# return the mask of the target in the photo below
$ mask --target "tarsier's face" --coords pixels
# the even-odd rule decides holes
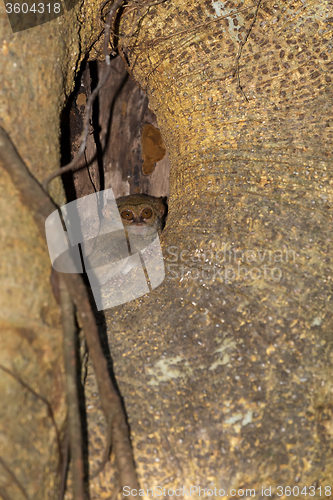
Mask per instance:
[[[165,212],[165,206],[162,198],[157,198],[142,194],[137,195],[131,195],[120,198],[116,200],[123,225],[132,232],[138,234],[144,234],[150,228],[154,228],[159,234],[163,227],[163,219]]]

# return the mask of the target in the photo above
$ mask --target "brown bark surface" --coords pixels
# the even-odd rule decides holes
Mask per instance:
[[[155,111],[171,160],[170,200],[167,226],[162,236],[167,275],[163,284],[146,296],[106,312],[115,372],[128,414],[142,488],[166,487],[174,489],[193,485],[220,490],[255,488],[258,497],[262,487],[272,486],[272,495],[277,498],[277,486],[329,486],[333,473],[332,446],[332,228],[332,48],[330,41],[332,31],[331,2],[270,1],[229,3],[187,1],[164,2],[139,11],[126,9],[120,27],[120,47],[134,77],[148,94],[150,107]],[[93,498],[107,498],[108,473],[95,486]],[[314,489],[314,498],[320,498],[320,489]]]
[[[157,123],[155,114],[148,108],[148,98],[128,74],[122,59],[118,56],[112,60],[110,76],[100,92],[94,107],[94,117],[87,143],[85,158],[89,171],[85,168],[77,170],[74,174],[75,193],[77,198],[90,194],[97,190],[112,188],[115,198],[130,194],[143,193],[157,197],[169,195],[169,175],[170,163],[160,136],[160,132],[156,130]],[[85,99],[90,93],[90,74],[88,67],[80,78],[83,83],[69,113],[70,128],[76,132],[71,139],[72,157],[79,148],[85,110],[84,105],[78,107],[78,99],[85,92]],[[105,63],[94,61],[95,71],[99,78],[105,68]],[[150,160],[149,165],[151,171],[145,175],[143,165],[146,154]],[[157,137],[150,138],[143,131],[151,126]]]
[[[276,486],[328,486],[332,477],[332,310],[331,302],[332,164],[331,159],[332,101],[331,2],[270,1],[233,3],[176,1],[125,11],[120,26],[120,46],[134,76],[149,97],[149,106],[155,111],[172,162],[169,214],[163,240],[167,277],[161,286],[146,296],[108,312],[109,340],[117,379],[128,413],[142,488],[196,486],[204,488],[255,488],[258,497],[262,486],[270,487],[276,497]],[[13,35],[1,4],[1,125],[6,129],[34,175],[40,180],[59,165],[59,112],[72,85],[76,69],[99,29],[97,3],[91,3],[43,26]],[[60,317],[48,283],[49,257],[33,222],[7,175],[1,174],[1,364],[18,371],[23,380],[49,399],[61,427],[65,413],[62,375]],[[55,433],[44,404],[10,375],[1,373],[1,455],[33,499],[53,498],[57,457],[54,448]],[[93,483],[92,498],[110,498],[110,466]],[[7,468],[1,465],[0,485],[10,498],[24,498]],[[92,422],[98,421],[96,391],[91,383],[86,399]],[[90,428],[100,458],[103,446],[97,425]],[[59,184],[52,190],[58,202],[63,201]],[[322,497],[316,489],[313,498]]]
[[[51,267],[45,240],[40,235],[28,208],[22,203],[19,193],[0,163],[1,246],[0,255],[0,365],[6,370],[0,369],[0,496],[20,500],[27,497],[39,500],[58,498],[59,474],[59,454],[55,426],[50,416],[51,409],[59,434],[63,430],[66,413],[63,375],[62,338],[59,308],[53,295],[50,283]],[[40,182],[59,166],[59,133],[60,111],[72,87],[76,71],[84,55],[101,26],[98,21],[98,4],[78,6],[62,17],[40,26],[13,35],[5,10],[5,4],[0,4],[0,65],[1,71],[0,124],[5,129],[32,173]],[[60,205],[65,201],[60,181],[52,183],[51,192]],[[87,22],[87,30],[81,28],[84,18]]]

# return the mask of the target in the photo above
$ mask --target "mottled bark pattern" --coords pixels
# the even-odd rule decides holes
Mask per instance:
[[[58,431],[62,436],[66,415],[62,352],[62,331],[59,307],[54,298],[50,282],[51,266],[45,239],[39,234],[29,209],[22,204],[19,192],[0,163],[0,205],[1,211],[0,236],[0,363],[17,377],[0,370],[0,489],[2,497],[18,500],[26,498],[18,485],[22,487],[29,498],[36,500],[59,499],[59,454],[55,426],[50,415],[51,408]],[[1,69],[0,124],[7,132],[34,177],[40,182],[60,166],[59,136],[60,132],[60,112],[68,95],[72,90],[76,71],[90,46],[101,30],[98,18],[99,7],[97,3],[81,3],[65,15],[43,25],[18,33],[12,34],[4,3],[0,9],[0,65]],[[50,188],[53,198],[60,204],[66,203],[60,180],[53,182]]]
[[[135,79],[148,94],[150,107],[155,111],[171,161],[170,205],[167,226],[162,236],[167,276],[163,284],[147,296],[108,312],[109,338],[116,376],[127,408],[142,487],[196,485],[206,488],[255,488],[259,497],[262,485],[271,486],[276,499],[276,485],[328,485],[333,475],[332,442],[332,314],[331,285],[333,177],[331,155],[332,133],[332,1],[261,1],[258,9],[252,2],[179,1],[160,3],[140,15],[132,9],[119,27],[127,35],[119,41]]]

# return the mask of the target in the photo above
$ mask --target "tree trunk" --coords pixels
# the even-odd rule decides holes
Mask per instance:
[[[311,486],[315,498],[320,498],[333,475],[332,444],[332,267],[332,162],[330,158],[332,134],[332,53],[329,39],[332,27],[331,2],[253,2],[230,3],[186,1],[164,2],[157,5],[125,11],[120,26],[120,49],[132,74],[149,97],[149,106],[155,111],[171,160],[169,215],[162,239],[167,275],[163,284],[145,297],[108,311],[109,340],[117,380],[126,404],[142,488],[166,487],[166,494],[176,497],[175,488],[198,486],[225,491],[252,488],[261,496],[261,487],[272,487],[272,495],[282,494],[278,486]]]
[[[167,492],[168,488],[217,488],[217,495],[235,495],[231,488],[255,489],[260,497],[262,485],[281,497],[281,489],[296,484],[316,499],[333,494],[324,488],[332,478],[332,400],[331,391],[332,329],[331,296],[332,164],[331,160],[332,54],[329,39],[332,22],[329,1],[249,3],[194,2],[177,0],[150,6],[129,5],[121,18],[119,47],[135,79],[148,94],[150,108],[155,110],[171,160],[169,216],[162,240],[167,276],[162,285],[146,296],[107,312],[109,339],[117,380],[126,405],[142,488],[165,487],[167,497],[187,495],[188,491]],[[46,25],[12,35],[3,9],[1,15],[2,121],[34,175],[40,180],[58,166],[58,113],[71,87],[76,70],[98,32],[98,4],[91,2]],[[48,284],[49,262],[45,244],[36,237],[36,227],[7,176],[3,174],[1,188],[3,223],[1,315],[1,364],[18,371],[22,379],[51,401],[60,428],[64,419],[59,313]],[[53,498],[56,457],[49,444],[55,433],[43,403],[8,374],[1,377],[3,394],[1,413],[1,455],[33,499]],[[110,493],[110,467],[93,482],[91,498],[107,498]],[[12,476],[2,464],[0,486],[11,498],[20,498]],[[94,388],[91,384],[86,398],[90,414],[95,411]],[[59,186],[52,191],[58,202],[64,201]],[[98,445],[98,427],[91,429]]]
[[[24,206],[18,191],[0,161],[1,174],[0,187],[1,214],[0,317],[0,494],[1,498],[42,500],[59,498],[59,454],[66,413],[63,372],[62,335],[59,308],[55,300],[50,283],[51,267],[45,240],[40,235],[28,207]],[[1,75],[0,108],[0,125],[5,129],[35,178],[40,182],[60,166],[59,137],[60,112],[73,86],[76,71],[92,42],[101,29],[98,19],[99,7],[97,3],[83,6],[78,5],[64,16],[42,25],[13,34],[3,3],[0,7],[0,68]],[[61,205],[65,200],[60,180],[52,182],[51,192],[55,201]],[[84,19],[87,23],[86,28],[81,25]]]

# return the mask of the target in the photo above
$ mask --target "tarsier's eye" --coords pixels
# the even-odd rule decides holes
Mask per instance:
[[[141,211],[140,216],[143,219],[148,219],[152,217],[153,213],[151,209],[149,208],[145,208]]]
[[[121,213],[121,217],[126,220],[132,220],[134,219],[134,215],[132,211],[128,210],[123,210]]]

